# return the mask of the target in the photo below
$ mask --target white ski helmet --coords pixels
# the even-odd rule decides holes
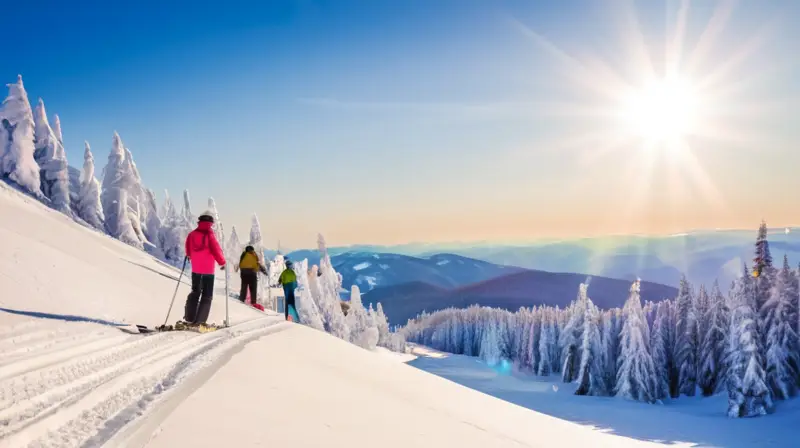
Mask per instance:
[[[211,210],[207,210],[200,214],[200,215],[198,219],[199,222],[205,222],[205,221],[213,223],[215,222],[214,214]]]

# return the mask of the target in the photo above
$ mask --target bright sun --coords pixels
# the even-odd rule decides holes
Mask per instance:
[[[639,90],[632,90],[624,101],[624,119],[630,130],[651,143],[664,143],[674,146],[670,144],[682,139],[692,132],[697,120],[697,98],[689,81],[676,77],[672,77],[652,81]]]

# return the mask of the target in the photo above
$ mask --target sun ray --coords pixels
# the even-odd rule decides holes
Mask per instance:
[[[681,0],[681,5],[678,12],[678,17],[674,35],[670,40],[669,33],[666,34],[666,49],[665,61],[666,69],[665,71],[667,75],[678,73],[681,61],[686,31],[686,24],[688,17],[690,6],[689,0]],[[668,1],[664,4],[668,7]]]
[[[687,65],[685,66],[684,70],[689,76],[693,76],[698,68],[698,64],[702,61],[706,60],[708,54],[711,50],[716,40],[722,33],[733,12],[735,0],[723,0],[718,5],[703,31],[696,46],[690,53]]]

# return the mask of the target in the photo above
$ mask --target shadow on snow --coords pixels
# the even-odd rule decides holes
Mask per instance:
[[[127,326],[128,324],[109,321],[97,318],[93,318],[85,316],[58,314],[25,310],[19,310],[1,307],[0,306],[0,311],[12,314],[45,319],[58,320],[70,322],[84,322],[95,323],[114,327]]]

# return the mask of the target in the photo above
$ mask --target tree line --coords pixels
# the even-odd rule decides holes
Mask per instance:
[[[774,266],[768,243],[766,223],[762,223],[758,231],[752,270],[744,264],[742,275],[732,283],[726,296],[715,281],[709,292],[704,285],[695,289],[685,278],[681,279],[677,297],[657,302],[640,302],[640,281],[633,282],[623,308],[601,310],[591,302],[589,280],[580,286],[577,297],[567,308],[540,306],[521,309],[514,313],[494,308],[474,306],[464,309],[448,309],[420,315],[399,330],[405,340],[452,353],[480,357],[492,366],[504,360],[513,362],[518,369],[540,376],[559,375],[564,383],[577,383],[576,395],[615,396],[651,403],[687,396],[728,394],[727,414],[731,417],[750,417],[774,412],[776,402],[796,396],[800,385],[800,319],[799,270],[791,268],[785,256],[781,267]]]

